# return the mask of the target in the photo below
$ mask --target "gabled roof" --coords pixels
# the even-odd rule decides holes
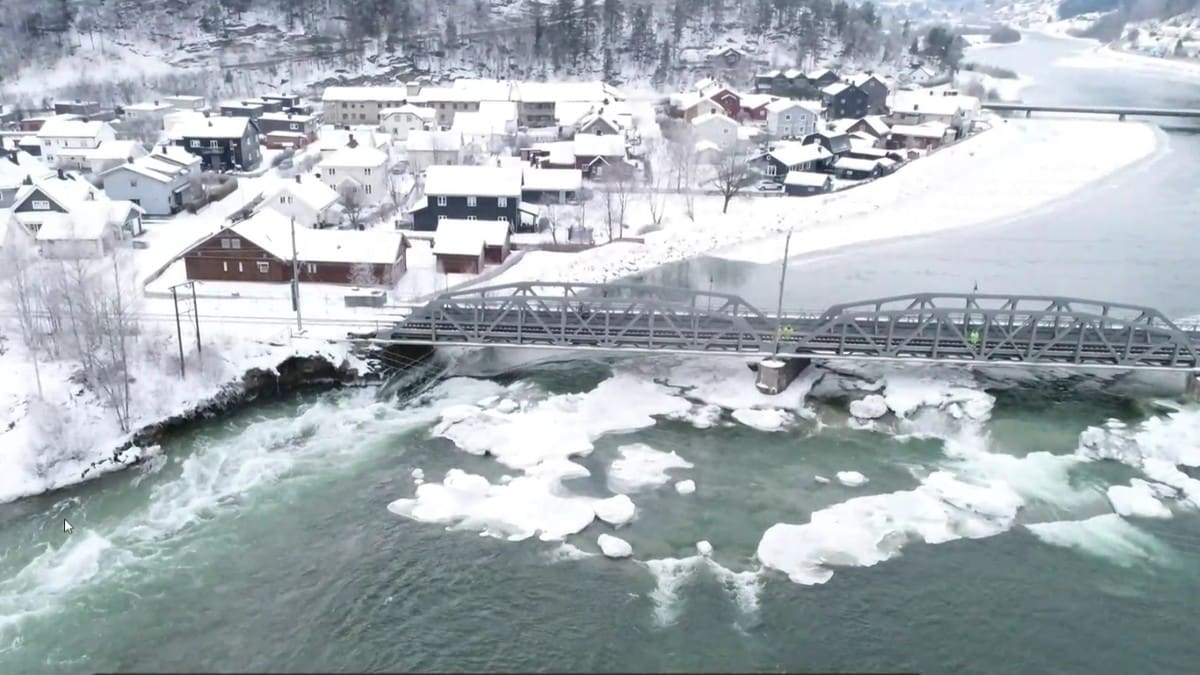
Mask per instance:
[[[807,73],[806,76],[809,80],[818,80],[831,74],[833,74],[832,71],[826,68],[818,68]]]
[[[574,138],[574,156],[579,157],[593,157],[597,156],[610,157],[624,157],[626,153],[625,139],[619,135],[577,134]]]
[[[7,187],[18,185],[28,176],[35,180],[52,175],[53,171],[32,155],[21,150],[5,150],[0,152],[0,186]]]
[[[880,166],[878,159],[866,159],[847,157],[840,157],[834,160],[833,165],[834,169],[842,169],[856,171],[873,171]]]
[[[252,126],[251,119],[247,117],[201,116],[190,116],[185,118],[172,128],[172,133],[181,138],[216,139],[240,139],[245,135],[248,126]]]
[[[332,206],[338,202],[339,197],[338,193],[320,180],[309,174],[300,174],[295,178],[283,181],[280,185],[264,203],[277,203],[278,198],[282,195],[291,196],[311,209],[320,212]]]
[[[458,219],[443,219],[438,222],[434,237],[434,243],[432,249],[433,255],[448,255],[477,256],[481,255],[486,244],[487,233],[484,226],[489,221],[474,221]],[[504,222],[498,222],[507,232],[508,224]]]
[[[318,262],[392,264],[399,259],[404,243],[404,234],[392,229],[354,230],[330,230],[295,228],[296,258],[302,262]],[[290,219],[274,210],[264,209],[226,229],[245,238],[280,260],[291,260],[293,254],[292,243],[292,229]]]
[[[768,112],[780,113],[797,108],[801,108],[809,111],[813,111],[812,105],[805,105],[810,102],[801,101],[793,99],[777,99],[767,104],[766,108]]]
[[[944,137],[949,127],[942,123],[932,121],[919,125],[904,125],[898,124],[893,126],[890,131],[892,135],[918,138],[939,139]]]
[[[268,112],[261,115],[259,118],[260,120],[289,122],[291,121],[303,123],[310,122],[315,119],[315,115],[298,113],[276,112]]]
[[[441,196],[486,196],[519,198],[521,193],[522,179],[522,170],[516,167],[433,165],[426,169],[424,193],[428,195]]]
[[[94,240],[102,238],[109,230],[124,223],[132,212],[145,213],[141,208],[126,200],[110,200],[104,199],[90,202],[75,209],[69,214],[59,214],[67,217],[46,218],[36,233],[36,239],[40,241],[71,240]]]
[[[889,130],[889,126],[884,120],[882,116],[876,115],[869,115],[858,120],[872,133],[878,137],[886,135]]]
[[[721,113],[706,113],[696,117],[691,120],[691,124],[696,127],[705,125],[716,122],[730,126],[737,126],[737,122],[731,118]]]
[[[837,96],[853,86],[844,82],[837,82],[827,86],[822,89],[822,94],[829,96]]]
[[[146,149],[136,140],[112,140],[101,142],[99,146],[90,150],[89,158],[96,160],[110,159],[121,160],[140,157],[146,155]]]
[[[487,246],[502,246],[509,240],[510,226],[507,221],[454,219],[446,218],[439,221],[435,234],[435,254],[437,250],[439,241],[445,234],[452,239],[463,232],[479,236]],[[460,237],[464,240],[468,237]]]
[[[54,137],[59,138],[94,138],[102,133],[103,129],[109,126],[107,123],[99,121],[85,121],[78,119],[63,119],[56,116],[45,121],[37,133],[38,138]]]
[[[828,174],[804,171],[789,171],[786,176],[783,182],[785,186],[806,187],[824,187],[831,178]]]
[[[191,163],[184,164],[174,160],[171,156],[158,152],[137,158],[120,166],[107,170],[100,175],[106,176],[119,171],[130,171],[164,184],[169,183],[187,174]]]
[[[797,142],[781,142],[765,154],[786,166],[790,167],[821,160],[830,157],[830,153],[823,146],[816,144],[804,144]]]
[[[375,148],[360,144],[355,147],[345,147],[335,151],[323,157],[319,164],[324,167],[375,168],[385,165],[388,160],[387,154]]]

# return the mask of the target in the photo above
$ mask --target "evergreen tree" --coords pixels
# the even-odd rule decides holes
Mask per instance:
[[[671,57],[672,51],[670,41],[665,40],[660,44],[658,64],[652,77],[652,81],[654,85],[660,87],[665,84],[670,74],[672,66],[672,61]]]
[[[602,7],[602,19],[604,30],[604,39],[605,43],[611,45],[622,33],[624,26],[624,8],[621,3],[621,0],[604,0]]]
[[[639,5],[633,12],[631,30],[628,44],[628,48],[636,63],[645,65],[653,58],[654,50],[653,35],[648,8]]]
[[[578,18],[578,28],[580,35],[580,51],[586,54],[592,54],[596,41],[596,37],[599,31],[599,11],[595,0],[581,0]]]
[[[675,44],[679,44],[682,38],[682,33],[687,23],[687,19],[689,15],[686,0],[675,0],[672,10],[672,37]]]

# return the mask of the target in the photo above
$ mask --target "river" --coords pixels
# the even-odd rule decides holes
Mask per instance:
[[[944,370],[828,373],[805,400],[800,383],[764,414],[741,362],[641,358],[526,365],[498,377],[453,377],[404,402],[379,399],[371,388],[303,396],[206,422],[169,440],[149,465],[46,496],[0,506],[0,673],[124,670],[694,670],[1173,673],[1195,668],[1194,598],[1200,597],[1200,516],[1180,500],[1163,498],[1171,518],[1116,517],[1105,490],[1163,473],[1162,457],[1182,465],[1200,437],[1200,409],[1120,393],[1106,384],[990,382]],[[994,225],[791,260],[787,306],[810,306],[925,290],[1058,293],[1150,304],[1173,316],[1200,314],[1199,251],[1200,135],[1174,129],[1160,155],[1046,209]],[[1022,44],[985,49],[970,57],[1032,73],[1029,101],[1196,106],[1200,85],[1168,78],[1055,65],[1057,60],[1088,49],[1087,43],[1029,36]],[[659,270],[646,279],[737,291],[759,305],[772,306],[780,268],[708,258]],[[536,527],[571,528],[578,512],[616,489],[631,491],[637,520],[617,530],[598,521],[567,542],[509,541]],[[810,522],[789,540],[795,580],[760,565],[755,553],[771,526]],[[878,386],[905,416],[865,424],[847,415],[847,400]],[[575,466],[543,465],[566,487],[549,493],[528,459],[590,450]],[[614,561],[595,554],[602,531],[628,539],[634,559]],[[454,468],[484,477],[491,499],[454,477]],[[862,472],[866,485],[817,482],[843,471]],[[504,365],[487,354],[467,359],[465,373]],[[400,517],[388,507],[430,520],[455,519],[458,527]],[[671,483],[693,479],[696,492],[682,495]],[[436,490],[449,473],[459,492]],[[710,558],[696,554],[701,539],[714,547]],[[1125,461],[1094,461],[1097,451]]]

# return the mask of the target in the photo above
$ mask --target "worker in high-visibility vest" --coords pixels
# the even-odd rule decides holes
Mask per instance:
[[[968,341],[972,347],[977,347],[980,341],[980,334],[978,330],[971,330],[968,336]]]
[[[781,340],[791,340],[794,333],[794,329],[789,325],[784,325],[780,327],[780,334]]]

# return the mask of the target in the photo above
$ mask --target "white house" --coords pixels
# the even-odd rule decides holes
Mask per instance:
[[[411,131],[431,129],[436,123],[436,111],[430,108],[408,104],[395,108],[388,108],[380,111],[380,130],[390,134],[397,140],[406,141]]]
[[[140,122],[151,122],[156,123],[160,126],[165,115],[175,110],[175,107],[167,103],[160,101],[153,101],[130,104],[123,108],[125,120]]]
[[[678,115],[689,121],[697,117],[708,114],[725,114],[725,109],[713,100],[697,92],[687,92],[679,94],[673,94],[669,99],[671,107]]]
[[[73,169],[82,169],[87,167],[83,157],[76,151],[96,149],[103,142],[116,140],[114,129],[107,122],[73,119],[61,119],[56,117],[46,121],[36,135],[42,147],[42,159],[54,168]],[[66,156],[60,159],[60,155]]]
[[[308,174],[297,174],[294,179],[285,182],[263,199],[262,208],[269,208],[290,219],[294,219],[296,224],[309,228],[318,228],[339,223],[342,211],[338,205],[339,196],[336,191],[320,179]]]
[[[450,131],[434,131],[412,130],[409,134],[406,144],[410,172],[418,173],[433,165],[458,165],[463,163],[465,144],[461,133]]]
[[[819,118],[819,103],[785,99],[779,99],[766,105],[766,127],[768,134],[775,138],[803,138],[808,135],[816,132]]]
[[[160,216],[169,216],[198,201],[202,193],[200,178],[202,160],[177,146],[163,146],[154,153],[111,168],[99,174],[109,199],[130,201],[141,207],[147,215]]]
[[[162,98],[162,102],[179,111],[193,111],[202,112],[208,108],[207,100],[204,96],[188,95],[175,95]]]
[[[723,149],[734,146],[739,140],[739,124],[723,114],[708,113],[691,119],[694,137],[698,140],[708,141]]]
[[[0,210],[11,206],[22,183],[27,179],[34,180],[45,178],[54,173],[35,157],[19,149],[9,149],[0,142]]]
[[[890,104],[890,119],[893,124],[918,125],[930,122],[939,122],[954,128],[969,131],[979,117],[981,109],[980,100],[975,97],[963,95],[952,89],[920,89],[918,90],[897,90],[892,94]]]
[[[36,242],[44,256],[58,258],[100,257],[110,250],[115,240],[128,238],[141,234],[143,210],[128,200],[111,200],[82,178],[61,174],[38,180],[31,180],[19,190],[11,212],[10,232],[17,230]]]
[[[140,142],[133,140],[116,140],[102,142],[99,147],[86,151],[82,157],[86,164],[86,169],[93,173],[98,174],[136,159],[144,157],[148,154],[146,149]]]
[[[366,204],[377,204],[385,200],[389,193],[389,157],[385,152],[371,147],[359,144],[351,137],[351,144],[323,157],[318,167],[322,181],[336,192],[347,181],[351,181],[359,187]]]

